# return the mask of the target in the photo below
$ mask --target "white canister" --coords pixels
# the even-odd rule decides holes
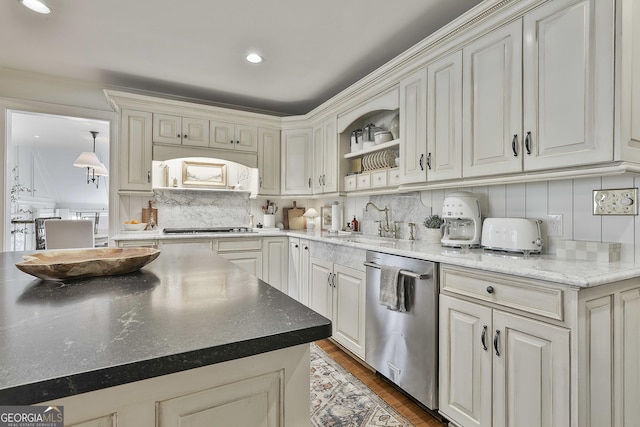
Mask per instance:
[[[337,201],[332,204],[331,209],[332,214],[331,225],[331,231],[336,232],[340,230],[341,229],[342,219],[342,210],[340,205]]]
[[[359,151],[363,149],[362,132],[361,128],[356,130],[352,131],[351,135],[350,144],[350,151],[353,152]]]
[[[264,227],[267,228],[274,228],[275,226],[275,215],[273,214],[265,214],[264,217]]]

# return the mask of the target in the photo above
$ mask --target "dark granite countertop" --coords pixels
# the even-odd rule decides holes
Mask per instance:
[[[331,322],[327,319],[206,249],[184,245],[164,250],[157,259],[137,272],[125,275],[82,279],[64,283],[37,279],[18,270],[15,265],[24,253],[1,253],[0,260],[0,405],[31,404],[258,354],[322,339],[331,336]]]

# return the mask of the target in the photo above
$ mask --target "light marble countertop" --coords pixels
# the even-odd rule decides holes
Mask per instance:
[[[375,251],[460,266],[548,281],[576,287],[589,287],[640,277],[640,264],[616,262],[610,263],[564,259],[551,255],[532,255],[527,258],[517,254],[496,254],[477,249],[466,251],[444,247],[438,244],[429,244],[425,242],[383,238],[356,234],[330,234],[326,232],[287,231],[260,231],[252,233],[208,233],[180,235],[165,235],[161,231],[153,232],[124,233],[111,237],[115,241],[146,240],[207,239],[233,237],[243,238],[272,236],[295,237]]]

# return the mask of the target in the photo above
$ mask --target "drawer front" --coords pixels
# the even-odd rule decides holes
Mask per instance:
[[[381,171],[371,172],[371,187],[373,188],[386,187],[387,185],[387,172],[388,171],[385,170]]]
[[[395,186],[400,185],[401,181],[399,168],[393,168],[388,171],[388,182],[390,186]]]
[[[544,286],[538,282],[514,276],[484,272],[479,270],[441,265],[441,291],[470,297],[554,319],[562,321],[564,316],[564,293],[562,289]]]
[[[370,173],[363,173],[357,176],[357,189],[369,189],[371,186],[371,177]]]
[[[222,239],[218,240],[217,252],[221,252],[222,253],[227,252],[250,251],[257,250],[261,250],[261,239],[239,238],[233,239]]]
[[[346,176],[344,179],[344,183],[345,191],[355,191],[357,188],[357,180],[356,175],[349,175],[351,176]]]

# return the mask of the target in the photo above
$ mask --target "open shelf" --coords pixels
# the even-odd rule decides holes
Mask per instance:
[[[347,159],[351,158],[358,157],[371,153],[380,151],[398,146],[400,143],[400,139],[396,139],[391,141],[384,143],[376,145],[370,148],[348,153],[344,155],[344,158]]]

